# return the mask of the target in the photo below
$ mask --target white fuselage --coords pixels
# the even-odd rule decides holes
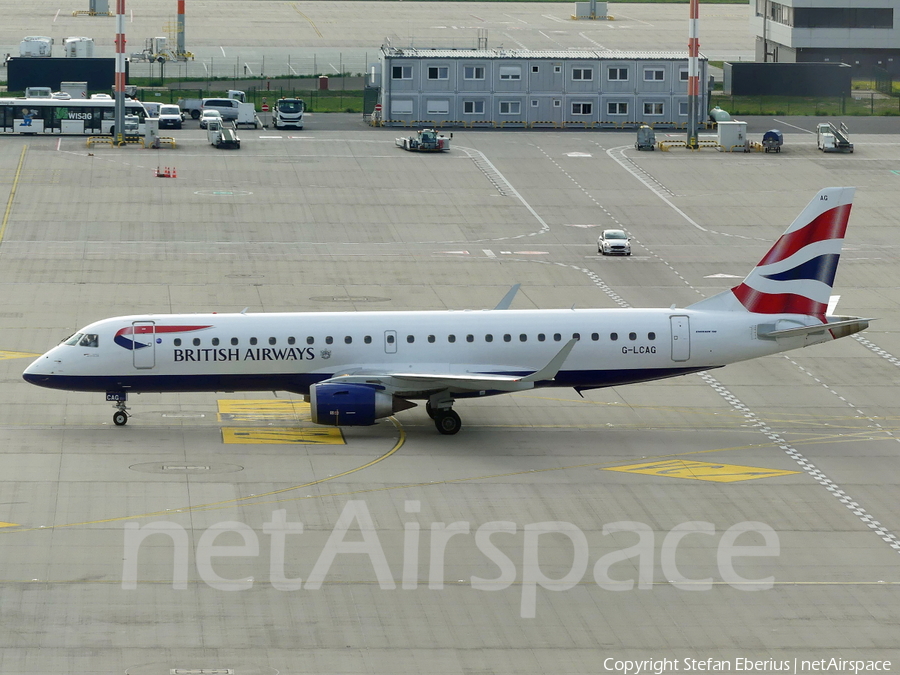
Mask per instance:
[[[579,339],[555,377],[535,385],[589,389],[665,378],[771,354],[832,339],[829,334],[778,339],[758,339],[757,325],[798,326],[814,322],[804,315],[761,315],[744,312],[679,309],[588,309],[560,310],[426,311],[327,313],[134,315],[101,320],[82,329],[78,335],[90,336],[58,345],[36,360],[24,373],[25,380],[41,386],[78,391],[248,391],[283,390],[307,394],[311,385],[335,376],[371,373],[500,374],[530,374],[543,368],[573,336]]]

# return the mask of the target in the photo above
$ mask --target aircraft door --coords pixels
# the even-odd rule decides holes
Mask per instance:
[[[385,352],[389,354],[393,354],[397,352],[397,335],[396,331],[390,330],[384,332],[384,344]]]
[[[151,321],[137,321],[132,324],[133,328],[131,337],[133,344],[133,363],[135,368],[140,369],[152,369],[155,365],[155,323]]]
[[[670,315],[672,347],[672,360],[679,362],[687,361],[690,357],[690,332],[689,317],[684,315]]]

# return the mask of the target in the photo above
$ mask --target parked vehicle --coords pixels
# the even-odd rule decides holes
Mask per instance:
[[[303,130],[303,115],[305,111],[305,104],[302,99],[290,98],[281,98],[275,104],[273,109],[272,122],[275,129],[279,129],[291,127]]]
[[[211,100],[233,100],[241,103],[246,102],[246,95],[243,91],[233,90],[228,90],[225,97],[213,99],[208,98],[202,99],[179,99],[178,104],[182,111],[193,119],[199,119],[205,102]],[[238,113],[235,113],[232,119],[236,119]]]
[[[183,117],[180,108],[174,104],[164,104],[160,107],[159,114],[159,128],[169,128],[182,129]]]
[[[204,129],[208,128],[208,122],[217,120],[221,122],[223,119],[221,115],[218,110],[212,109],[207,109],[209,110],[204,110],[200,117],[199,124],[200,124],[200,128]]]

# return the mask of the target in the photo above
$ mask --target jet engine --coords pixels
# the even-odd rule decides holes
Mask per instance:
[[[314,385],[310,389],[309,397],[312,422],[318,424],[336,426],[362,426],[375,424],[376,420],[415,406],[417,404],[393,396],[374,387],[361,384],[345,384],[324,382]]]

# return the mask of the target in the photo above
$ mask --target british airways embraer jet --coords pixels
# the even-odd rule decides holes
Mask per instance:
[[[34,385],[74,391],[106,392],[107,400],[115,402],[114,424],[122,426],[128,421],[127,394],[146,392],[286,391],[307,396],[314,423],[337,426],[367,425],[423,401],[440,434],[456,434],[462,423],[452,407],[456,399],[488,396],[543,387],[572,387],[579,391],[669,378],[837,339],[868,328],[868,319],[826,315],[855,188],[822,189],[740,285],[682,309],[508,310],[515,288],[494,311],[409,311],[308,313],[143,315],[110,318],[88,325],[33,362],[22,376]]]

